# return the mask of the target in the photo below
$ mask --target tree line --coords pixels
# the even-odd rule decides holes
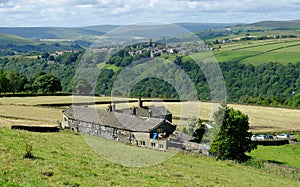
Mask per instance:
[[[266,63],[255,66],[251,64],[245,64],[233,62],[219,62],[225,81],[227,94],[227,101],[231,102],[271,106],[279,106],[300,107],[300,62],[283,64],[274,62]],[[180,98],[179,96],[171,85],[165,81],[155,78],[146,78],[135,85],[130,96],[141,97]],[[200,100],[207,101],[211,99],[210,91],[211,91],[206,78],[200,67],[189,57],[179,54],[173,62],[186,72],[192,80],[198,92],[198,96]],[[114,72],[111,70],[105,70],[98,82],[96,92],[100,91],[102,93],[109,94],[112,85],[118,72]],[[115,64],[117,66],[122,67],[123,65],[118,59]],[[114,61],[110,60],[109,63],[114,65]]]
[[[82,58],[84,51],[71,53],[64,53],[63,55],[55,56],[45,53],[38,56],[38,58],[18,57],[8,58],[4,57],[0,57],[0,65],[3,69],[1,75],[2,78],[11,79],[10,87],[2,86],[1,92],[17,92],[21,91],[42,92],[42,90],[37,88],[39,84],[33,82],[39,72],[46,72],[57,78],[61,84],[61,90],[64,92],[72,92],[75,82],[76,93],[84,93],[86,94],[93,93],[101,95],[110,95],[112,88],[117,77],[124,67],[136,60],[143,58],[147,58],[149,54],[142,54],[133,58],[125,51],[118,52],[106,62],[119,68],[115,69],[102,69],[96,83],[90,83],[86,77],[80,77],[74,78],[76,69]],[[227,95],[227,101],[241,103],[271,106],[279,106],[300,107],[300,62],[294,63],[281,64],[273,62],[257,65],[228,62],[219,63],[225,80]],[[208,101],[211,99],[210,88],[206,78],[200,67],[190,58],[184,55],[179,55],[175,56],[167,55],[162,58],[169,58],[188,75],[193,82],[198,93],[198,98],[203,101]],[[179,98],[179,96],[175,89],[167,82],[163,80],[149,77],[137,83],[132,89],[130,95],[132,97]],[[97,65],[100,63],[96,57],[91,57],[85,65],[90,69],[97,71]],[[32,87],[28,86],[15,86],[16,82],[13,82],[14,76],[18,77],[19,85],[36,85]],[[4,85],[8,82],[3,79],[0,85]],[[166,74],[173,72],[166,70]]]
[[[0,70],[0,93],[4,94],[9,92],[14,94],[24,92],[28,93],[47,94],[53,94],[57,92],[62,90],[61,84],[58,78],[51,74],[44,72],[40,72],[38,73],[34,76],[28,79],[26,76],[19,73],[15,71],[6,71]]]

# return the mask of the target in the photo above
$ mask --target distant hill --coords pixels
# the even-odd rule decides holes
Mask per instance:
[[[81,37],[87,37],[100,36],[108,32],[121,26],[122,25],[100,25],[96,26],[76,27],[0,27],[0,33],[11,34],[27,38],[34,39],[81,39]],[[232,24],[209,23],[176,23],[174,24],[184,28],[192,32],[208,29],[217,28],[222,28],[234,25]]]
[[[97,25],[95,26],[91,26],[81,27],[81,29],[83,29],[91,31],[106,33],[121,26],[122,25]]]
[[[237,30],[239,29],[246,30],[257,30],[255,31],[262,30],[296,30],[300,29],[300,20],[292,20],[288,21],[264,21],[248,24],[237,25],[235,26],[229,27],[233,30]]]
[[[30,39],[15,35],[11,34],[6,34],[0,33],[0,46],[2,46],[13,43],[16,44],[22,44],[26,43],[27,44],[32,43],[34,42]]]
[[[182,27],[192,32],[194,32],[203,30],[219,28],[223,28],[236,25],[236,23],[176,23],[174,24]]]
[[[248,26],[263,27],[275,28],[280,29],[284,29],[291,28],[300,27],[300,20],[295,20],[291,21],[264,21],[251,24],[248,24]]]
[[[81,36],[94,35],[102,35],[105,33],[100,31],[90,30],[83,28],[76,28],[56,27],[4,27],[0,28],[0,33],[11,34],[16,35],[27,38],[36,39],[71,39],[80,38]]]

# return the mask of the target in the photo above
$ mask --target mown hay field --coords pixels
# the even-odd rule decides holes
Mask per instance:
[[[0,98],[0,125],[4,126],[17,125],[56,125],[62,118],[62,110],[72,103],[72,96],[40,96],[38,97],[14,97]],[[241,111],[249,116],[250,127],[253,132],[271,132],[294,131],[300,131],[300,109],[292,109],[256,106],[232,104],[228,105]],[[170,112],[172,112],[174,119],[174,124],[183,125],[187,123],[187,119],[194,116],[199,117],[204,120],[212,120],[213,113],[217,110],[220,105],[212,103],[206,102],[145,102],[144,105],[150,105],[163,106],[167,107]],[[95,100],[96,102],[112,100],[110,97],[100,97],[92,98],[86,97],[78,98],[78,97],[74,100],[87,101]],[[116,105],[116,109],[126,107],[137,106],[137,103],[121,103]],[[43,107],[42,104],[53,104],[53,103],[57,104],[62,103],[67,105],[61,107]],[[96,107],[102,109],[106,108],[108,104],[97,104]]]
[[[71,96],[46,96],[26,97],[4,97],[0,98],[0,104],[3,105],[31,105],[29,106],[48,104],[67,104],[71,105],[73,102],[82,102],[80,103],[95,101],[93,102],[103,101],[107,101],[111,100],[111,97],[99,97],[79,96],[75,96],[69,95]]]

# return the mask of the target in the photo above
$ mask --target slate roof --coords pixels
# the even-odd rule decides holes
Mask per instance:
[[[67,109],[63,111],[64,115],[70,119],[86,122],[95,124],[99,124],[104,126],[108,126],[120,129],[127,130],[135,132],[149,132],[157,127],[161,124],[165,122],[171,124],[169,121],[163,119],[153,118],[147,118],[147,119],[136,116],[130,114],[117,112],[108,112],[104,110],[98,110],[94,108],[81,106],[72,105]]]

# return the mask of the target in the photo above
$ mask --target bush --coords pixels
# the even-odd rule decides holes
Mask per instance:
[[[24,158],[33,159],[37,158],[33,155],[32,149],[33,151],[32,145],[26,142],[25,141],[26,147],[26,152],[25,150]]]
[[[253,141],[256,145],[269,146],[278,146],[282,145],[289,144],[289,140],[285,139],[283,140],[265,140]]]

